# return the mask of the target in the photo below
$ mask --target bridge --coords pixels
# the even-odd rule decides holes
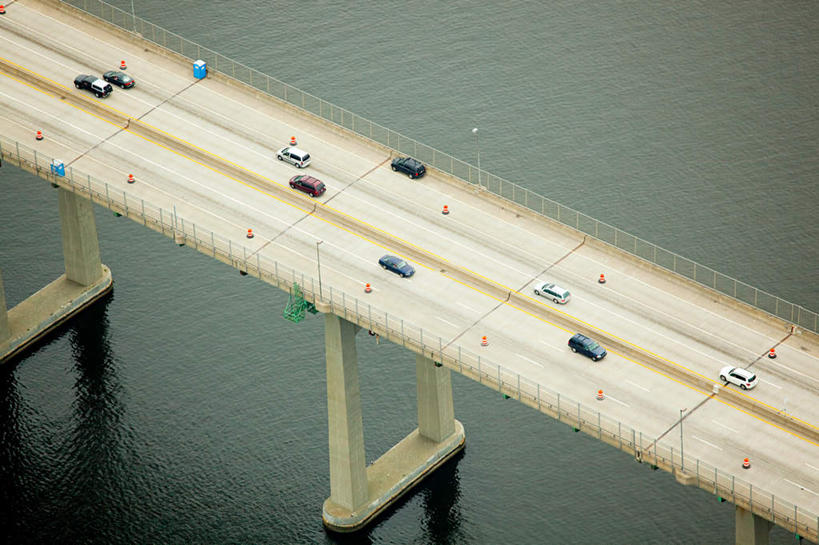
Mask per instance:
[[[736,505],[736,543],[766,543],[773,523],[815,543],[819,538],[819,368],[816,314],[685,259],[266,76],[97,0],[14,2],[0,18],[0,155],[2,162],[34,172],[58,190],[66,274],[8,311],[0,288],[0,357],[7,361],[110,288],[114,274],[101,263],[91,205],[95,203],[292,294],[287,316],[298,321],[310,310],[325,320],[331,490],[323,509],[323,522],[336,532],[360,529],[463,446],[467,434],[456,419],[449,374],[458,372],[633,456],[638,462],[671,472],[682,485],[699,487]],[[419,427],[368,467],[365,463],[355,340],[361,329],[415,352]],[[75,75],[116,69],[124,58],[138,85],[102,100],[72,86]],[[745,393],[718,380],[720,367],[740,364],[762,377],[758,388]],[[604,344],[609,356],[596,363],[571,352],[566,341],[575,332],[583,332]],[[276,151],[294,136],[314,159],[304,172],[276,160]],[[413,181],[390,170],[390,159],[404,153],[425,161],[430,172]],[[550,279],[572,290],[572,301],[563,307],[533,294],[535,283]],[[288,179],[301,172],[320,178],[329,189],[315,200],[289,188]],[[387,252],[405,257],[418,270],[412,278],[400,278],[378,268],[377,259]],[[194,78],[192,60],[207,60],[207,78]]]

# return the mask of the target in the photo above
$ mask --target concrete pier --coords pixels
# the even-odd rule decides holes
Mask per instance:
[[[59,194],[59,209],[61,220],[65,268],[67,272],[11,309],[7,310],[2,278],[0,274],[0,364],[5,363],[29,347],[66,320],[107,293],[112,287],[112,272],[101,263],[97,234],[92,205],[89,201],[61,188]]]
[[[326,527],[337,532],[353,532],[364,527],[425,477],[463,448],[465,437],[463,426],[454,419],[450,371],[421,356],[416,357],[419,427],[366,468],[355,337],[358,326],[330,313],[329,305],[317,303],[316,308],[325,314],[329,449],[331,494],[323,504],[323,521]]]
[[[736,505],[735,526],[736,545],[769,545],[770,531],[774,523],[764,518],[758,516]]]

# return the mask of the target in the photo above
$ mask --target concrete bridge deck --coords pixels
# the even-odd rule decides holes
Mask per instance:
[[[195,82],[190,66],[119,33],[73,18],[45,3],[19,0],[0,22],[0,56],[20,71],[0,74],[0,132],[9,139],[30,143],[44,154],[64,159],[67,166],[109,182],[112,191],[126,191],[130,203],[146,202],[176,212],[178,217],[315,278],[316,242],[320,241],[322,283],[327,288],[358,295],[367,281],[375,287],[368,300],[435,335],[573,399],[591,404],[599,388],[608,398],[599,404],[602,413],[678,450],[680,409],[689,409],[684,420],[685,454],[741,477],[804,510],[819,514],[819,343],[813,334],[791,334],[789,325],[654,268],[435,171],[414,182],[389,170],[389,152],[219,77]],[[115,69],[123,58],[138,85],[101,101],[71,85],[75,75]],[[762,383],[750,393],[709,396],[723,365],[749,366],[761,376]],[[597,364],[570,352],[566,343],[573,330],[591,330],[610,349],[608,358]],[[285,145],[292,134],[313,157],[313,164],[302,172],[275,160],[275,150]],[[327,193],[315,202],[287,188],[287,179],[300,172],[319,177],[328,187]],[[554,280],[572,291],[572,301],[563,308],[535,297],[531,290],[536,280]],[[418,271],[412,279],[400,279],[377,268],[377,259],[386,252],[411,257]],[[798,427],[772,417],[783,413],[800,421]],[[739,464],[749,456],[753,469],[743,472]],[[34,130],[43,130],[46,140],[34,143]],[[439,212],[445,203],[453,212],[446,217]],[[248,227],[257,235],[251,241],[244,237]],[[774,346],[778,359],[763,357]],[[136,184],[126,184],[128,173],[137,176]],[[596,281],[602,272],[609,281],[603,286]],[[480,347],[482,335],[488,336],[490,346]],[[158,132],[139,131],[139,122]]]

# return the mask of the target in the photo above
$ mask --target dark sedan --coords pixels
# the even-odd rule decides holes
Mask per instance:
[[[104,80],[119,86],[124,89],[133,87],[135,84],[135,80],[130,76],[122,72],[116,71],[108,71],[103,74],[103,78]]]
[[[405,260],[399,257],[390,255],[386,255],[379,259],[379,264],[382,268],[394,273],[402,277],[409,277],[413,275],[415,271],[413,267]]]

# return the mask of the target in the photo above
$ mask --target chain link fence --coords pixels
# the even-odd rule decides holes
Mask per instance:
[[[807,330],[819,333],[819,314],[815,312],[749,285],[579,212],[447,154],[371,121],[278,80],[100,0],[60,0],[127,31],[138,33],[143,38],[192,60],[199,59],[206,61],[209,69],[228,76],[367,139],[400,153],[410,155],[442,171],[579,231],[626,252]]]
[[[187,245],[285,291],[289,291],[295,282],[301,286],[306,300],[314,302],[320,300],[330,305],[333,313],[411,351],[422,354],[431,360],[540,411],[563,423],[597,438],[634,456],[640,461],[679,475],[684,475],[694,484],[810,540],[819,540],[819,517],[744,480],[690,456],[683,457],[671,447],[659,444],[639,431],[604,415],[597,410],[510,370],[395,315],[380,309],[324,282],[320,298],[318,281],[309,273],[297,270],[261,255],[257,251],[218,235],[178,216],[175,209],[164,209],[131,194],[120,186],[113,186],[69,166],[62,177],[51,169],[53,159],[27,146],[0,136],[0,163],[7,162],[34,173],[56,185],[79,194],[104,207],[173,238],[177,243]]]

